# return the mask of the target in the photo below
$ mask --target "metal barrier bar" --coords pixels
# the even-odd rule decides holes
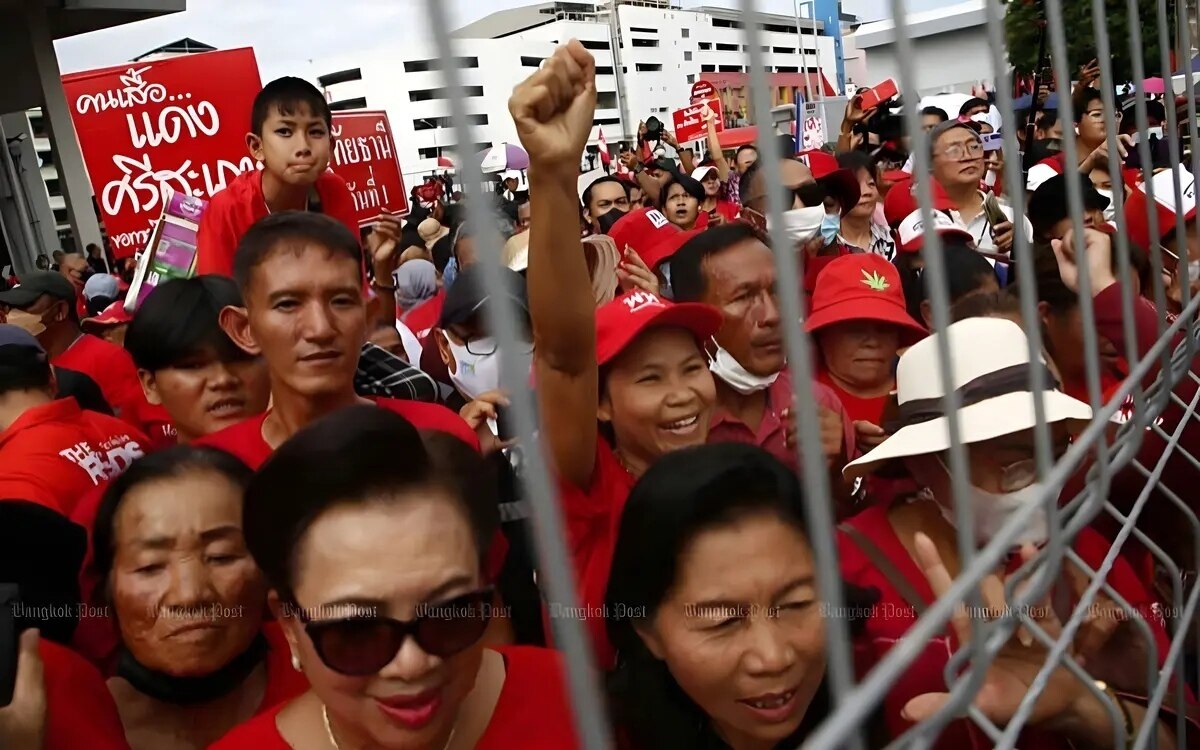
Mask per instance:
[[[512,356],[519,351],[517,317],[501,293],[491,294],[488,309],[489,323],[501,350],[509,354],[501,359],[501,380],[510,394],[519,440],[527,447],[523,477],[534,516],[534,533],[542,580],[550,603],[564,604],[573,612],[578,600],[565,539],[565,526],[543,450],[536,443],[537,421],[532,392],[528,387],[529,357]],[[590,750],[606,750],[612,746],[611,734],[583,620],[572,617],[552,618],[557,646],[565,653],[574,723],[582,746]],[[458,93],[449,98],[457,143],[475,143],[464,105],[465,91],[454,50],[446,10],[443,0],[425,0],[447,89]],[[495,291],[505,289],[499,264],[502,242],[480,192],[467,201],[469,218],[474,227],[487,286]],[[464,185],[483,185],[481,167],[471,155],[465,155],[461,164]]]

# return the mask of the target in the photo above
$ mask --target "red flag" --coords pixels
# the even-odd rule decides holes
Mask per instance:
[[[611,158],[602,128],[601,126],[599,129],[599,141],[600,157],[603,164],[608,166],[611,162]]]

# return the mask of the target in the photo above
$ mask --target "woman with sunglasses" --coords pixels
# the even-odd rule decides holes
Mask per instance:
[[[213,750],[442,750],[575,747],[559,656],[547,650],[523,647],[489,649],[481,643],[491,615],[492,592],[484,583],[483,566],[496,524],[495,498],[463,496],[461,479],[437,470],[414,427],[396,414],[369,407],[351,407],[328,416],[295,434],[264,464],[248,488],[244,516],[248,548],[268,579],[270,608],[285,631],[294,668],[308,677],[312,690],[239,728],[215,745]]]
[[[608,633],[619,654],[618,666],[610,676],[610,694],[621,738],[630,750],[798,747],[833,708],[825,682],[824,615],[804,515],[804,497],[795,473],[759,447],[732,442],[683,449],[663,458],[644,474],[633,490],[622,514],[607,596]],[[881,722],[871,721],[872,748],[886,745]]]
[[[250,717],[308,689],[304,676],[291,669],[287,645],[277,624],[263,622],[266,588],[261,573],[247,551],[242,530],[243,492],[252,472],[235,458],[212,448],[177,446],[141,458],[107,488],[97,514],[94,530],[94,568],[101,584],[99,605],[112,608],[121,642],[114,675],[108,682],[132,750],[201,750]]]

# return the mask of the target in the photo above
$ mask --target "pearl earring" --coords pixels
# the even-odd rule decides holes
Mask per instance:
[[[302,672],[302,666],[299,658],[294,652],[291,656],[291,663],[296,672]]]

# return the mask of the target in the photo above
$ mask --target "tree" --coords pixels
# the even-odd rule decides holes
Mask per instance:
[[[1033,74],[1038,63],[1039,38],[1044,9],[1043,0],[1011,0],[1007,3],[1006,24],[1006,38],[1010,64],[1021,74]],[[1091,0],[1062,0],[1062,10],[1070,70],[1074,76],[1079,67],[1097,57],[1093,28]],[[1133,78],[1129,31],[1130,25],[1126,0],[1104,0],[1114,80],[1107,83],[1118,84],[1130,82]],[[1156,0],[1137,0],[1139,18],[1132,20],[1139,25],[1142,36],[1145,77],[1170,77],[1174,70],[1162,71],[1160,63]],[[1175,34],[1175,0],[1165,0],[1169,34]],[[1046,43],[1047,60],[1042,63],[1049,66],[1052,46],[1048,37]],[[1064,82],[1060,88],[1067,89],[1070,85]],[[1176,67],[1185,63],[1177,61],[1172,63]]]

